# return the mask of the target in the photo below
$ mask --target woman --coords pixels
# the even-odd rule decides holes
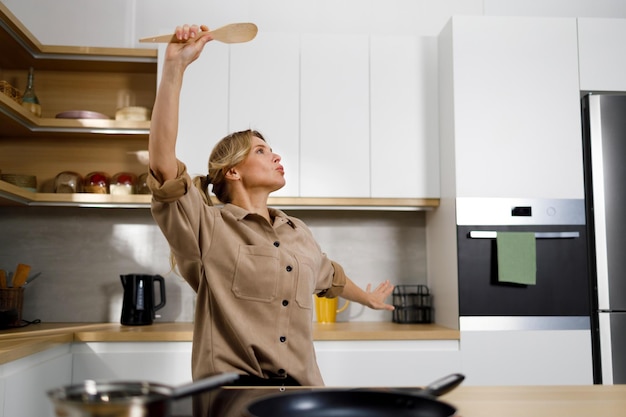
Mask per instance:
[[[283,187],[285,182],[281,158],[273,152],[260,133],[252,131],[236,132],[223,139],[215,147],[209,159],[209,174],[192,182],[184,164],[177,160],[175,153],[178,125],[179,98],[185,69],[198,57],[211,36],[198,33],[209,29],[205,26],[186,25],[175,28],[178,40],[192,39],[187,43],[170,43],[166,50],[162,75],[153,110],[149,143],[150,167],[149,184],[153,193],[152,213],[168,241],[180,273],[197,293],[192,356],[192,371],[194,380],[222,372],[236,372],[242,375],[242,384],[284,384],[321,386],[323,381],[316,362],[312,336],[313,294],[329,297],[341,296],[374,309],[392,310],[393,306],[384,302],[394,288],[387,280],[373,291],[360,289],[345,274],[341,266],[326,257],[303,222],[267,206],[268,194]],[[208,197],[209,182],[224,208],[213,207]]]

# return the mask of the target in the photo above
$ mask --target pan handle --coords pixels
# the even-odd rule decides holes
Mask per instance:
[[[465,377],[463,374],[458,373],[454,373],[446,376],[435,381],[431,383],[427,386],[420,392],[423,394],[430,395],[436,397],[443,395],[449,392],[461,384]]]
[[[181,398],[198,392],[205,391],[220,387],[224,385],[232,382],[238,379],[239,375],[236,373],[224,373],[195,381],[189,384],[177,387],[172,389],[171,396],[173,398]]]

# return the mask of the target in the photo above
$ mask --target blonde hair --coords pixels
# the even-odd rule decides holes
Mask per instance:
[[[211,153],[208,164],[208,175],[204,176],[196,176],[193,180],[193,184],[201,191],[205,204],[212,205],[209,189],[209,184],[213,184],[212,191],[220,202],[225,203],[229,203],[232,199],[228,185],[225,176],[228,170],[244,161],[248,155],[252,147],[253,137],[257,137],[265,141],[264,137],[257,131],[252,130],[247,130],[232,133],[225,137],[216,144]]]

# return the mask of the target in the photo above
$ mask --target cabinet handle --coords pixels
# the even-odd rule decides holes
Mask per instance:
[[[580,233],[576,231],[572,232],[535,232],[535,239],[571,239],[580,237]],[[495,239],[498,232],[494,231],[469,231],[468,237],[472,239]]]

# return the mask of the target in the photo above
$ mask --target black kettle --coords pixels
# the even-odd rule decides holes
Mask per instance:
[[[166,302],[164,277],[157,275],[129,274],[120,276],[124,291],[121,318],[121,324],[126,325],[148,325],[152,324],[155,317],[155,312],[165,306]],[[155,294],[154,287],[157,281],[159,283],[160,291],[160,302],[155,305]]]

